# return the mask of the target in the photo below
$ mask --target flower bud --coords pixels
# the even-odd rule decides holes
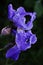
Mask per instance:
[[[9,27],[4,27],[1,31],[1,35],[9,35],[11,32],[11,28]]]

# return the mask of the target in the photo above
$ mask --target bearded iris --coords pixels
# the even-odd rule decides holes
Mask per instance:
[[[12,4],[9,4],[8,7],[8,17],[11,22],[12,20],[15,26],[16,24],[16,26],[25,30],[29,30],[32,29],[33,25],[33,21],[34,21],[36,17],[36,13],[35,12],[31,13],[32,12],[26,12],[24,8],[22,7],[20,7],[16,10],[14,10]],[[29,20],[26,24],[26,20],[25,16],[31,16],[30,21]]]
[[[31,30],[26,32],[25,31],[20,29],[19,31],[18,29],[15,39],[16,43],[18,47],[19,48],[23,51],[27,50],[27,49],[31,48],[31,44],[35,44],[35,43],[37,40],[36,35],[31,32]]]
[[[32,12],[26,12],[24,8],[22,7],[20,7],[16,10],[13,9],[12,4],[9,4],[8,7],[8,16],[9,20],[13,22],[14,26],[18,27],[17,28],[16,32],[15,29],[12,29],[12,33],[14,34],[15,38],[15,43],[16,43],[13,47],[8,50],[6,54],[6,58],[10,58],[14,60],[18,60],[19,56],[19,55],[21,52],[22,51],[26,51],[26,50],[31,48],[31,45],[36,43],[37,39],[36,35],[32,33],[31,29],[33,28],[33,21],[34,21],[36,17],[36,13],[35,12],[31,13]],[[31,16],[30,21],[29,20],[26,24],[26,18],[24,17],[28,15],[29,16]]]
[[[37,39],[36,35],[31,32],[31,30],[26,32],[24,30],[18,29],[17,30],[17,31],[15,39],[16,45],[12,47],[12,48],[8,50],[6,54],[6,58],[12,58],[14,60],[18,60],[19,56],[19,55],[21,52],[22,51],[26,51],[26,50],[31,48],[31,44],[35,44],[37,40]]]

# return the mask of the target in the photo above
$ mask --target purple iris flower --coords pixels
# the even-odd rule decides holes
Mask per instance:
[[[31,44],[35,44],[37,40],[37,38],[35,34],[32,34],[31,30],[26,32],[24,30],[18,29],[17,28],[16,38],[15,39],[16,45],[9,49],[6,54],[6,58],[10,58],[14,60],[18,60],[19,56],[19,54],[22,52],[20,51],[25,51],[30,48],[31,48]]]
[[[31,48],[31,44],[35,44],[37,40],[37,39],[36,35],[31,32],[31,30],[26,32],[24,30],[18,29],[16,35],[15,41],[18,47],[19,48],[23,51],[28,49]]]
[[[17,11],[13,9],[12,4],[9,4],[8,7],[8,17],[10,21],[14,21],[12,22],[17,26],[17,30],[16,32],[13,28],[12,33],[13,35],[14,33],[15,39],[15,43],[16,43],[13,47],[8,50],[6,54],[6,58],[10,58],[14,60],[18,60],[19,56],[19,55],[21,52],[22,51],[26,51],[26,50],[31,48],[31,45],[36,43],[37,39],[36,35],[31,32],[31,30],[33,26],[33,21],[34,21],[36,17],[36,13],[35,12],[31,13],[32,12],[26,12],[24,8],[23,7],[19,7],[17,10]],[[25,16],[27,15],[31,16],[30,22],[29,20],[26,24],[26,20]],[[26,30],[26,31],[25,32],[25,30]]]
[[[34,21],[36,17],[36,13],[35,12],[31,13],[32,12],[26,12],[24,8],[22,7],[20,7],[16,10],[14,10],[12,4],[9,4],[8,7],[8,16],[9,20],[13,21],[13,22],[16,26],[25,30],[29,30],[32,29],[33,25],[33,21]],[[31,16],[30,22],[29,20],[26,24],[26,18],[25,17],[26,15]]]

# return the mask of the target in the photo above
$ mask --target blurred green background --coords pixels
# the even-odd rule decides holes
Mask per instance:
[[[5,36],[1,36],[0,34],[0,65],[43,65],[43,0],[0,0],[0,32],[1,34],[1,29],[6,26],[8,25],[11,26],[10,20],[9,22],[7,15],[8,17],[8,4],[12,3],[14,8],[15,9],[16,9],[21,6],[23,6],[24,7],[26,11],[33,12],[35,11],[37,13],[37,17],[35,21],[34,22],[34,26],[32,30],[32,32],[36,34],[38,39],[37,40],[36,44],[32,45],[31,49],[28,50],[24,52],[22,52],[18,60],[19,61],[15,61],[10,59],[6,59],[5,56],[6,52],[8,49],[9,48],[3,49],[5,45],[6,45],[13,40],[13,37],[11,35]],[[2,50],[1,51],[1,49],[2,49]]]

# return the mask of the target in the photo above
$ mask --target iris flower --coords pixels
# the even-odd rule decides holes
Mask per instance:
[[[31,45],[36,43],[37,39],[36,35],[31,32],[31,30],[33,26],[33,21],[34,21],[36,17],[36,13],[35,12],[31,13],[32,12],[26,12],[24,8],[22,7],[20,7],[16,10],[14,10],[12,4],[9,4],[8,7],[8,17],[11,22],[12,20],[15,26],[16,24],[17,30],[15,32],[15,28],[13,31],[12,29],[12,34],[14,34],[15,38],[15,43],[16,43],[13,47],[8,50],[6,54],[6,58],[10,58],[14,60],[18,60],[19,56],[21,52],[22,51],[26,51],[26,50],[31,48]],[[31,16],[30,21],[29,20],[26,24],[26,18],[24,17],[28,15],[29,16]]]
[[[30,13],[32,12],[26,12],[24,8],[22,7],[20,7],[16,10],[14,10],[12,4],[9,4],[8,7],[8,17],[11,22],[12,20],[15,26],[16,24],[16,26],[25,30],[29,30],[32,29],[33,25],[33,22],[36,18],[36,12]],[[28,15],[29,16],[31,16],[30,21],[29,20],[26,24],[26,18],[24,17]]]
[[[16,42],[15,46],[14,46],[8,50],[6,54],[6,58],[10,58],[14,60],[18,60],[19,56],[19,55],[21,52],[22,51],[26,51],[26,50],[31,48],[31,44],[35,44],[37,40],[37,38],[35,34],[32,34],[31,30],[26,32],[24,30],[18,29],[17,30],[17,31],[15,39],[15,44]]]
[[[18,29],[16,34],[15,41],[18,47],[19,48],[23,51],[27,50],[27,49],[31,48],[31,44],[35,44],[37,40],[37,39],[36,35],[31,32],[31,30],[26,32],[24,30]]]

